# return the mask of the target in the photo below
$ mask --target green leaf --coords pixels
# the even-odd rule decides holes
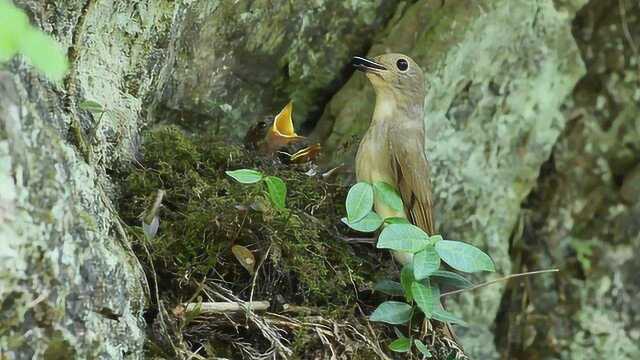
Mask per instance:
[[[371,321],[382,322],[395,325],[407,323],[411,317],[412,313],[412,307],[406,303],[394,301],[386,301],[379,305],[377,309],[371,314],[370,319]]]
[[[25,33],[20,45],[20,52],[27,57],[33,66],[44,73],[48,77],[52,80],[59,81],[65,76],[68,65],[66,55],[57,43],[51,37],[34,28],[29,30]]]
[[[374,285],[374,291],[378,291],[388,295],[395,296],[403,296],[404,292],[403,288],[401,284],[397,282],[389,280],[381,280]]]
[[[460,241],[442,240],[435,243],[435,248],[442,260],[455,269],[461,271],[470,273],[484,271],[495,271],[495,267],[490,257],[479,249],[471,245]]]
[[[370,211],[366,216],[359,221],[354,223],[350,223],[347,218],[342,218],[341,221],[354,230],[361,232],[373,232],[377,230],[381,226],[383,222],[379,215],[373,211]]]
[[[412,343],[411,339],[406,337],[400,337],[389,344],[389,349],[395,352],[404,353],[409,351],[411,347]]]
[[[268,192],[271,199],[274,204],[277,208],[283,209],[286,207],[285,203],[287,190],[286,185],[282,179],[278,177],[272,176],[268,176],[264,179],[267,186]]]
[[[359,221],[369,214],[373,206],[373,189],[371,185],[365,182],[360,182],[352,186],[347,195],[346,202],[346,208],[348,221],[351,223],[355,223]]]
[[[413,298],[411,290],[411,285],[414,281],[414,272],[413,268],[412,263],[407,263],[409,264],[404,265],[401,271],[400,275],[401,285],[404,291],[405,299],[409,302],[413,301]]]
[[[411,290],[415,301],[419,308],[420,308],[427,318],[431,318],[432,314],[436,307],[436,302],[440,303],[439,302],[439,292],[434,294],[434,287],[428,287],[418,282],[413,282],[411,285]]]
[[[440,265],[440,257],[433,246],[429,245],[423,250],[416,253],[413,260],[414,270],[414,275],[417,280],[421,280],[426,278],[439,269]]]
[[[408,220],[408,219],[400,217],[387,217],[389,218],[385,218],[384,221],[387,224],[410,224],[410,222]]]
[[[95,101],[91,100],[84,100],[79,104],[79,108],[83,110],[89,111],[89,112],[98,114],[103,113],[106,111],[103,106],[99,103]]]
[[[472,282],[461,275],[456,273],[444,270],[437,270],[431,274],[430,279],[440,282],[442,282],[455,287],[460,288],[467,288],[473,286]]]
[[[455,323],[465,327],[468,326],[461,318],[455,315],[454,314],[443,309],[441,305],[437,307],[439,308],[434,309],[432,313],[432,318],[442,322]]]
[[[376,195],[386,204],[394,210],[398,211],[402,211],[404,209],[403,202],[399,194],[395,188],[391,185],[385,182],[377,181],[373,185]]]
[[[29,21],[27,15],[8,1],[0,1],[0,63],[10,60],[17,52],[19,48],[19,43],[26,32],[29,28]]]
[[[423,356],[428,358],[432,357],[432,355],[429,350],[428,348],[421,340],[417,339],[415,341],[415,345],[418,350],[422,353]]]
[[[238,169],[240,170],[226,171],[225,173],[232,178],[237,181],[244,184],[249,184],[256,183],[262,180],[263,176],[261,172],[255,170],[247,169]]]
[[[377,248],[385,248],[404,252],[413,253],[419,252],[427,246],[429,237],[425,232],[418,227],[410,224],[390,224],[384,228],[379,237],[377,244]]]

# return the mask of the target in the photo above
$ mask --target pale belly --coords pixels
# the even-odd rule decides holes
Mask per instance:
[[[358,182],[363,181],[372,184],[377,181],[385,182],[393,186],[397,189],[396,179],[391,164],[391,157],[383,142],[379,141],[372,141],[372,135],[367,133],[360,144],[356,158],[356,177]],[[406,214],[403,210],[399,211],[394,210],[378,199],[378,197],[374,197],[374,211],[383,218],[394,217],[401,217],[406,218]],[[393,251],[393,255],[396,260],[402,264],[410,263],[412,255],[408,253],[401,253]]]
[[[356,176],[358,181],[363,181],[372,184],[378,181],[385,182],[397,188],[396,180],[391,163],[391,158],[386,147],[382,141],[372,141],[372,136],[368,132],[360,144],[356,159]],[[391,217],[406,217],[403,211],[394,211],[376,197],[374,199],[374,209],[382,218]]]

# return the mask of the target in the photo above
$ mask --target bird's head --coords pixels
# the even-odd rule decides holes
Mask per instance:
[[[374,87],[377,94],[388,94],[392,95],[397,99],[416,99],[423,102],[425,90],[425,82],[423,72],[414,60],[404,54],[391,53],[378,56],[370,59],[361,57],[354,57],[351,64],[357,69],[364,72]]]

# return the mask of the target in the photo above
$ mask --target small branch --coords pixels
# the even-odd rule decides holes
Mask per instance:
[[[265,254],[255,270],[253,276],[252,285],[250,294],[249,303],[253,302],[253,297],[256,284],[256,281],[261,267],[267,259],[269,255],[271,249],[271,245],[270,244]],[[252,310],[252,306],[249,306],[249,309]]]
[[[545,270],[541,270],[528,272],[523,273],[513,274],[493,280],[472,286],[472,287],[446,292],[441,294],[440,297],[443,297],[460,293],[474,290],[494,284],[500,282],[507,281],[513,278],[521,277],[546,273],[559,272],[559,269],[549,269]]]
[[[308,314],[316,314],[321,313],[321,309],[312,307],[307,307],[289,304],[283,304],[283,312],[286,313]]]
[[[351,244],[355,244],[359,243],[366,244],[371,244],[375,245],[378,239],[377,237],[352,237],[340,236],[340,240],[344,241]]]
[[[250,302],[213,302],[191,303],[186,303],[184,304],[186,311],[194,311],[198,310],[202,313],[221,313],[245,311],[248,307],[255,311],[263,311],[269,309],[270,305],[269,301],[252,301]]]

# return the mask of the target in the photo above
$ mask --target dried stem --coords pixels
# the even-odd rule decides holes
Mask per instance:
[[[452,291],[443,293],[439,297],[443,297],[460,293],[474,290],[494,284],[500,282],[507,281],[513,278],[521,277],[540,274],[546,273],[559,272],[559,269],[548,269],[546,270],[541,270],[522,273],[508,275],[503,277],[479,284],[475,285],[471,287]]]
[[[194,311],[198,310],[202,313],[218,313],[235,312],[244,311],[248,308],[255,311],[263,311],[269,309],[270,305],[269,301],[252,301],[243,303],[237,302],[213,302],[191,303],[185,303],[184,306],[186,311]]]

